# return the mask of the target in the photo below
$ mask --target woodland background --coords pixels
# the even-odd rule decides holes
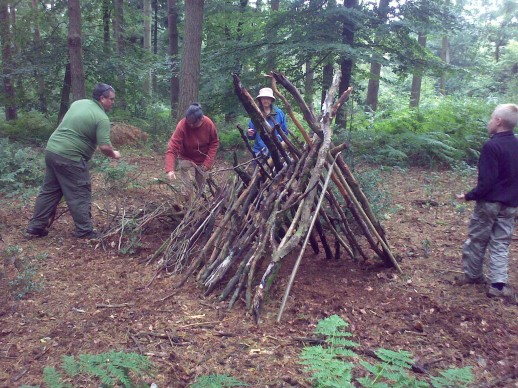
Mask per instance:
[[[416,163],[426,165],[456,161],[476,162],[479,145],[485,139],[484,126],[489,114],[497,103],[516,101],[518,87],[518,25],[516,1],[467,0],[367,1],[280,0],[262,1],[153,1],[100,0],[96,1],[1,1],[0,5],[1,70],[3,85],[0,102],[6,121],[0,124],[0,133],[11,139],[44,143],[72,101],[90,96],[93,85],[98,82],[111,83],[117,91],[116,106],[111,114],[112,120],[133,124],[164,142],[191,101],[201,101],[206,113],[218,123],[224,146],[240,146],[241,140],[235,130],[235,121],[245,122],[244,111],[233,93],[231,73],[237,73],[252,95],[271,82],[263,76],[274,69],[285,74],[303,94],[306,101],[318,112],[336,67],[342,71],[339,94],[351,85],[356,92],[336,122],[335,135],[350,141],[352,152],[369,160],[386,164]]]
[[[1,78],[0,122],[0,253],[4,260],[0,283],[0,384],[40,384],[46,366],[58,365],[63,355],[98,354],[114,348],[149,356],[160,365],[155,381],[161,386],[185,386],[211,373],[234,375],[263,386],[310,386],[298,360],[299,352],[291,337],[306,337],[318,320],[337,313],[353,323],[351,329],[366,347],[408,348],[430,369],[471,366],[481,386],[506,386],[516,379],[516,306],[489,301],[482,289],[454,288],[448,275],[458,272],[459,249],[465,236],[470,204],[454,202],[451,194],[473,187],[480,147],[487,138],[486,122],[497,103],[518,102],[518,2],[503,0],[329,1],[317,0],[225,1],[221,0],[155,1],[100,0],[82,1],[0,1]],[[170,231],[160,225],[147,234],[128,229],[105,251],[89,242],[79,243],[65,235],[71,221],[64,215],[47,239],[28,241],[22,235],[44,172],[42,148],[73,100],[88,98],[96,82],[110,83],[116,89],[116,103],[109,115],[115,126],[144,130],[148,142],[123,151],[123,160],[114,165],[98,154],[91,163],[96,204],[94,219],[105,227],[115,220],[99,210],[114,207],[139,210],[145,205],[170,203],[171,193],[158,184],[166,143],[190,101],[201,101],[205,113],[216,122],[222,143],[216,167],[220,181],[226,182],[231,151],[247,154],[236,126],[249,120],[233,89],[232,74],[237,74],[252,96],[272,81],[264,76],[274,70],[287,76],[317,115],[336,68],[341,70],[340,94],[350,86],[355,90],[333,124],[333,143],[349,145],[342,155],[356,175],[377,217],[388,227],[388,236],[404,266],[405,276],[379,270],[376,264],[326,260],[315,255],[309,259],[284,325],[275,325],[272,318],[255,327],[243,311],[229,312],[214,299],[201,298],[195,284],[171,298],[170,278],[162,278],[138,261],[156,251]],[[92,380],[75,380],[77,386],[93,386]],[[289,120],[292,137],[302,137]],[[144,286],[157,281],[156,288]]]

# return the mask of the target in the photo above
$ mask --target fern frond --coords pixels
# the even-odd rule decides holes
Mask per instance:
[[[46,385],[50,388],[64,388],[69,387],[71,386],[63,382],[62,377],[57,370],[53,367],[45,367],[43,371],[43,379]]]
[[[318,335],[331,336],[335,336],[339,333],[345,328],[350,325],[337,315],[333,315],[323,320],[319,321],[315,329],[314,333]]]
[[[200,376],[197,380],[192,386],[192,388],[211,388],[234,387],[244,387],[249,386],[248,384],[226,375],[214,374],[204,376]]]
[[[431,383],[434,388],[451,387],[457,387],[461,388],[466,387],[470,387],[473,380],[472,367],[465,367],[463,368],[459,368],[449,369],[440,373],[441,376],[431,377]]]
[[[413,362],[412,355],[407,351],[402,350],[398,351],[394,351],[382,348],[375,351],[376,356],[382,361],[392,365],[398,366],[405,369],[411,369]]]
[[[68,376],[73,377],[77,376],[80,372],[80,366],[78,362],[76,361],[74,357],[65,355],[62,358],[62,364],[61,366]]]

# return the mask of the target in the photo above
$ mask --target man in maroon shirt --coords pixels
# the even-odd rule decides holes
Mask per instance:
[[[170,138],[165,156],[165,168],[167,175],[170,180],[176,180],[176,171],[179,178],[185,186],[187,198],[192,199],[195,192],[201,190],[205,183],[206,177],[206,172],[213,166],[216,154],[220,143],[217,132],[216,127],[210,118],[204,115],[200,103],[192,103],[186,112],[185,117],[179,121],[174,132]]]

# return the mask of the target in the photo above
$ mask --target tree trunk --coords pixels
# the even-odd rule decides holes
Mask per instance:
[[[200,76],[201,48],[202,38],[203,18],[204,0],[193,0],[185,2],[185,24],[180,75],[180,92],[178,107],[178,117],[182,117],[190,104],[198,99]]]
[[[9,6],[7,2],[2,0],[0,3],[0,38],[2,45],[2,55],[3,87],[5,102],[4,101],[5,111],[5,117],[7,121],[17,119],[17,113],[15,89],[12,83],[12,79],[11,74],[13,66],[12,61],[11,40],[9,14]]]
[[[322,72],[322,89],[320,105],[324,103],[326,96],[327,91],[330,87],[332,83],[333,77],[333,65],[332,60],[328,60],[323,67]]]
[[[441,55],[442,60],[448,65],[450,62],[449,42],[447,36],[443,36],[442,40]],[[447,74],[443,73],[440,78],[439,83],[439,93],[444,96],[446,95],[446,75]]]
[[[381,64],[373,60],[370,67],[370,73],[366,101],[367,107],[368,105],[373,112],[377,110],[379,90],[381,70],[382,66]],[[377,12],[380,25],[385,23],[388,15],[389,7],[390,0],[380,0]],[[379,33],[375,38],[376,43],[380,38]]]
[[[354,64],[352,59],[348,57],[342,56],[340,63],[340,67],[342,76],[340,80],[338,94],[341,95],[351,84],[353,65]],[[349,21],[345,21],[343,25],[342,34],[342,42],[350,47],[354,47],[355,29],[354,24]],[[336,117],[335,122],[337,126],[345,128],[347,123],[346,115],[341,111]],[[344,7],[351,9],[358,7],[358,0],[345,0]]]
[[[168,0],[168,20],[169,42],[169,52],[171,64],[170,93],[171,113],[172,117],[176,115],[178,110],[179,92],[178,62],[179,45],[178,22],[177,0]]]
[[[47,113],[47,102],[45,92],[45,80],[43,75],[40,70],[35,70],[35,76],[37,81],[38,89],[38,99],[39,103],[38,106],[38,110],[43,113]],[[42,44],[39,26],[38,17],[35,18],[34,33],[34,37],[35,49],[38,57],[40,56],[42,51]],[[39,13],[37,0],[32,0],[32,8],[36,15],[40,14]]]
[[[124,63],[125,55],[125,47],[124,30],[125,26],[124,21],[124,7],[123,0],[114,0],[114,11],[115,15],[114,24],[114,31],[116,42],[116,49],[120,62],[118,63]],[[116,88],[118,105],[123,109],[127,109],[126,92],[126,81],[124,65],[120,65],[117,72],[118,76],[118,84]]]
[[[377,110],[379,90],[380,80],[379,82],[382,67],[380,63],[374,61],[371,62],[369,79],[368,86],[366,101],[366,105],[369,106],[372,111],[376,111]]]
[[[151,52],[151,0],[144,0],[143,9],[144,38],[143,47],[145,51]],[[146,70],[146,74],[144,77],[143,88],[143,92],[147,95],[151,96],[151,70]]]
[[[313,95],[314,97],[314,72],[312,66],[312,62],[310,58],[306,60],[305,65],[304,91],[304,96],[305,100],[309,105],[310,110],[314,112]]]
[[[274,70],[276,67],[276,54],[268,50],[267,54],[266,62],[266,66],[267,72]],[[267,42],[274,42],[276,38],[277,34],[276,30],[269,28],[266,33],[267,35]],[[270,6],[272,12],[278,12],[280,5],[280,0],[270,0]]]
[[[60,105],[60,109],[58,115],[57,125],[59,125],[61,122],[70,105],[71,78],[70,63],[67,63],[66,67],[65,72],[64,80],[61,93]]]
[[[79,0],[68,0],[69,23],[68,30],[68,46],[70,61],[72,99],[73,101],[86,98],[84,76],[82,48],[81,23],[81,14]]]
[[[421,69],[416,69],[413,76],[411,89],[410,102],[410,108],[414,108],[419,106],[421,89],[422,78],[423,70]],[[427,38],[425,34],[419,32],[418,39],[418,44],[423,47],[425,47]]]
[[[103,12],[103,52],[108,55],[111,51],[110,29],[111,15],[111,0],[103,0],[102,6]]]
[[[153,15],[154,13],[153,20],[153,30],[152,37],[153,35],[152,49],[155,59],[158,53],[158,27],[159,21],[158,8],[158,0],[153,0]],[[158,81],[156,73],[152,70],[152,82],[151,89],[155,94],[158,90]]]

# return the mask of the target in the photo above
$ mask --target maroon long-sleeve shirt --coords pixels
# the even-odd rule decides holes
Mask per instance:
[[[175,162],[176,158],[179,158],[192,161],[199,166],[212,167],[220,143],[215,125],[209,117],[203,116],[202,122],[201,126],[197,128],[189,126],[184,118],[179,122],[169,141],[167,150],[165,156],[165,167],[166,173],[174,170]]]

